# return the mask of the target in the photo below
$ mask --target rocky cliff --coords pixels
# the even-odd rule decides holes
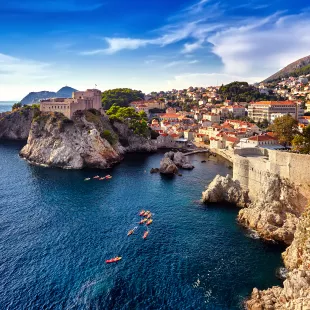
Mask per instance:
[[[72,120],[69,120],[60,113],[42,113],[33,120],[27,143],[27,145],[21,150],[20,155],[31,162],[37,164],[72,169],[80,169],[86,167],[107,168],[120,161],[124,152],[141,150],[146,151],[153,151],[152,144],[148,139],[134,135],[130,129],[124,124],[111,125],[109,119],[98,111],[94,110],[76,112]],[[114,130],[116,125],[120,132]]]
[[[224,177],[218,176],[212,181],[207,189],[202,195],[202,199],[204,203],[213,202],[219,202],[226,201],[234,204],[242,208],[239,212],[238,217],[239,223],[248,228],[255,229],[263,239],[283,242],[286,244],[291,244],[295,232],[298,219],[304,210],[304,199],[296,187],[287,180],[279,178],[279,176],[266,173],[260,177],[264,178],[262,183],[264,184],[260,193],[254,199],[250,199],[247,190],[243,189],[239,182],[233,180],[230,176]]]
[[[278,286],[265,290],[261,291],[256,288],[254,288],[250,298],[246,303],[247,309],[252,310],[275,309],[275,310],[286,309],[290,310],[301,309],[310,309],[310,211],[307,209],[301,217],[298,223],[294,239],[292,243],[283,254],[284,263],[289,271],[286,279],[283,284],[283,288]]]
[[[0,139],[25,140],[28,138],[29,133],[33,117],[34,117],[36,113],[39,113],[39,109],[30,107],[25,107],[19,109],[12,112],[5,113],[0,119]]]

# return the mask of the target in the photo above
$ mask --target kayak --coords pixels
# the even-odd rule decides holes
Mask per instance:
[[[85,178],[84,181],[89,181],[91,179],[89,178]]]
[[[147,220],[147,218],[143,219],[138,223],[140,224],[144,224]]]
[[[144,214],[144,216],[148,216],[150,213],[150,211],[145,211]]]
[[[122,258],[123,257],[117,257],[110,259],[106,260],[106,263],[112,263],[120,261]]]
[[[143,235],[143,239],[146,239],[148,236],[149,232],[147,231],[145,231]]]
[[[153,216],[152,215],[151,213],[147,215],[147,219],[149,219]]]
[[[135,230],[136,229],[134,229],[130,230],[127,234],[127,236],[129,236],[133,234]]]
[[[103,177],[101,178],[98,179],[100,180],[104,180],[106,178]]]
[[[146,223],[146,225],[148,225],[152,224],[153,220],[151,219],[149,219]]]
[[[141,216],[144,216],[145,212],[145,210],[140,210],[142,211],[138,214]]]
[[[93,179],[99,179],[101,177],[97,175],[98,176],[93,177]]]

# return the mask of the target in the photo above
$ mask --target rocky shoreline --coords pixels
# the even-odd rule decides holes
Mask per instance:
[[[237,219],[241,225],[256,232],[263,240],[270,240],[286,244],[288,247],[282,256],[285,266],[288,270],[287,277],[283,284],[284,287],[273,287],[269,289],[261,291],[256,288],[254,288],[250,298],[245,303],[246,308],[252,310],[275,309],[310,309],[310,212],[308,208],[304,208],[305,202],[297,187],[286,179],[283,179],[276,175],[265,174],[263,177],[264,186],[259,196],[252,201],[249,197],[248,190],[242,188],[238,180],[233,180],[231,176],[222,177],[218,175],[209,185],[207,189],[202,194],[202,201],[205,203],[228,202],[233,204],[240,208]]]

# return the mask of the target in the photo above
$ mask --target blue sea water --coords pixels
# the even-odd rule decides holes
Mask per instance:
[[[217,173],[224,175],[231,172],[225,165],[214,160],[201,163],[205,155],[195,155],[190,157],[196,167],[193,171],[183,171],[183,176],[172,179],[149,173],[150,168],[158,166],[162,154],[145,155],[147,154],[128,155],[122,163],[107,171],[93,170],[70,171],[32,166],[17,156],[22,144],[15,142],[1,141],[0,149],[0,309],[241,309],[243,300],[251,293],[253,286],[262,289],[281,283],[275,276],[275,269],[281,265],[280,254],[283,249],[246,236],[246,232],[236,224],[237,209],[224,205],[206,207],[198,204],[203,189]],[[147,240],[142,239],[143,232],[147,229],[138,225],[139,218],[138,213],[142,209],[150,209],[154,214],[154,222],[149,228],[150,233]],[[109,174],[114,177],[108,181],[92,180],[84,183],[84,177]],[[123,260],[115,264],[105,264],[105,259],[121,255]],[[135,226],[139,226],[134,235],[127,237],[127,232]]]
[[[12,107],[12,105],[16,102],[8,101],[0,101],[0,113],[3,112],[11,111]]]

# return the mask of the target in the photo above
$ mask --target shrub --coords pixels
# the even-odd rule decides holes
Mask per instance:
[[[100,134],[101,138],[105,139],[112,145],[116,142],[116,138],[113,135],[109,130],[105,130]]]

